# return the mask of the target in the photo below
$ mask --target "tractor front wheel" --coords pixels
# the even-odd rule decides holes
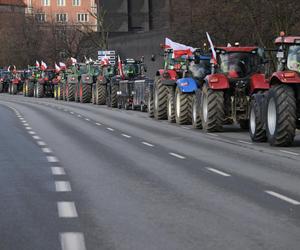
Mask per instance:
[[[267,99],[267,135],[269,143],[274,146],[289,146],[293,143],[295,135],[297,118],[296,117],[296,100],[294,90],[290,86],[282,85],[273,86],[269,91]]]
[[[202,123],[200,109],[201,111],[200,106],[201,95],[200,91],[198,94],[197,92],[193,95],[192,100],[192,122],[193,128],[200,129],[202,129]]]
[[[154,84],[154,115],[155,119],[160,120],[167,119],[167,99],[168,91],[167,87],[162,84],[161,79],[162,78],[157,78]]]
[[[191,109],[192,95],[188,94],[182,93],[179,88],[176,88],[175,95],[175,115],[176,123],[181,125],[186,124],[191,124]]]
[[[90,85],[85,83],[85,84],[81,82],[80,83],[80,102],[83,103],[89,103],[91,100],[91,90]]]
[[[169,91],[167,98],[167,117],[169,122],[171,123],[175,123],[176,121],[175,117],[174,102],[174,93],[172,93]],[[172,92],[174,92],[173,90]]]
[[[36,85],[36,97],[38,98],[42,98],[44,94],[44,92],[43,85],[42,85],[38,83]]]
[[[106,103],[106,85],[102,84],[100,84],[97,80],[96,84],[95,93],[95,104],[100,105],[105,105]]]
[[[264,142],[267,140],[266,131],[264,127],[263,116],[260,108],[259,105],[255,99],[254,97],[251,101],[250,106],[250,110],[249,133],[252,140],[252,141],[257,142]]]

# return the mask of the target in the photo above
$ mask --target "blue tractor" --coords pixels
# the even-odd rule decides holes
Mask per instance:
[[[210,61],[211,57],[203,54],[202,50],[198,49],[194,51],[193,55],[186,58],[186,62],[181,66],[182,72],[182,77],[177,79],[173,84],[168,86],[167,109],[167,113],[168,121],[173,123],[174,122],[181,125],[186,124],[192,124],[194,128],[201,128],[201,120],[199,110],[200,105],[199,101],[200,99],[202,86],[204,82],[205,77],[209,74],[211,70]]]

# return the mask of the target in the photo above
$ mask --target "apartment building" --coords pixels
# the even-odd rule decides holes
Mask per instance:
[[[54,23],[72,25],[86,25],[91,27],[95,31],[97,31],[97,19],[90,13],[97,13],[97,5],[95,0],[25,0],[27,7],[27,14],[34,15],[37,21],[42,24],[50,23]]]

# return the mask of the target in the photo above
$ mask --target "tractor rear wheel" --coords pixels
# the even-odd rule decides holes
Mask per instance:
[[[73,101],[74,101],[75,97],[75,86],[74,84],[66,83],[66,92],[67,100],[68,102]]]
[[[85,84],[81,82],[80,83],[80,102],[83,103],[90,103],[91,99],[91,89],[89,84]]]
[[[17,86],[18,85],[12,84],[11,91],[12,95],[16,95],[18,91]]]
[[[155,119],[160,120],[167,119],[167,99],[168,91],[167,87],[162,84],[160,76],[159,78],[156,78],[154,85],[154,115]]]
[[[111,86],[111,107],[113,108],[117,108],[118,102],[117,91],[118,93],[118,85],[115,84]]]
[[[34,83],[32,82],[28,82],[27,95],[29,97],[33,97],[34,93]]]
[[[250,106],[250,110],[249,133],[252,140],[252,141],[257,142],[264,142],[267,140],[266,131],[264,127],[263,116],[260,109],[259,105],[255,99],[254,97],[251,101]]]
[[[200,103],[201,97],[201,93],[197,94],[197,91],[192,97],[192,122],[193,128],[200,129],[202,129],[202,123],[200,109],[201,111],[200,105],[201,101]]]
[[[175,95],[175,115],[176,123],[181,125],[186,124],[191,124],[192,119],[191,112],[192,95],[188,94],[182,93],[179,88],[176,88]]]
[[[148,116],[152,118],[154,117],[154,105],[153,94],[149,91],[148,95],[147,110]]]
[[[167,97],[167,117],[169,122],[171,123],[175,123],[176,121],[175,116],[174,97],[174,93],[170,93],[170,90]],[[172,92],[174,92],[173,90]]]
[[[0,83],[0,93],[4,92],[3,91],[3,83]]]
[[[100,84],[97,80],[96,84],[95,93],[95,104],[100,105],[105,105],[106,103],[106,85]]]
[[[293,143],[295,135],[297,118],[296,117],[296,100],[294,90],[289,86],[281,84],[282,85],[273,86],[269,91],[267,99],[267,135],[269,143],[274,146],[289,146]]]
[[[75,94],[74,98],[75,102],[79,102],[79,94],[80,90],[79,87],[80,83],[76,83],[75,86]]]
[[[23,85],[23,96],[27,96],[27,81],[25,81]]]
[[[224,92],[219,90],[213,90],[209,88],[206,86],[204,86],[202,91],[201,104],[201,117],[203,130],[207,132],[219,132],[223,130],[224,116],[225,116],[224,107]]]
[[[9,83],[8,92],[8,94],[11,94],[11,85],[13,84]]]
[[[44,94],[44,92],[43,85],[42,85],[38,83],[36,85],[36,97],[38,98],[42,98]]]
[[[58,88],[56,84],[54,87],[53,95],[54,93],[54,99],[57,100],[58,99],[58,95],[57,91],[59,90],[57,90]]]

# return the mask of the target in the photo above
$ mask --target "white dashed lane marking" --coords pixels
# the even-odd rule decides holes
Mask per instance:
[[[244,144],[252,145],[253,143],[245,141],[239,140],[237,141]]]
[[[56,192],[71,192],[71,187],[70,182],[66,181],[55,181],[55,188]]]
[[[186,157],[172,152],[168,153],[172,156],[173,156],[180,159],[186,159]]]
[[[45,153],[52,153],[52,150],[49,148],[42,148],[42,151]]]
[[[225,177],[230,177],[231,175],[219,170],[212,168],[207,167],[206,169],[217,174],[221,175]]]
[[[78,216],[75,204],[74,202],[64,201],[59,201],[61,202],[57,202],[58,216],[61,218],[77,218]]]
[[[275,192],[274,191],[266,190],[265,192],[272,196],[273,196],[284,201],[294,205],[300,205],[300,202],[298,201],[283,195]]]
[[[46,146],[47,144],[45,142],[41,141],[37,141],[37,144],[40,146]]]
[[[60,233],[60,239],[62,250],[86,250],[85,242],[83,234],[78,232],[63,232],[65,233]]]
[[[74,114],[74,112],[70,112],[70,114]]]
[[[150,147],[154,147],[154,145],[147,142],[142,142],[142,144],[143,144]]]
[[[90,121],[90,119],[89,118],[85,118],[86,121]]]
[[[55,175],[65,175],[66,174],[64,168],[60,167],[51,167],[52,174]]]
[[[98,126],[101,126],[103,124],[98,123],[94,123]]]
[[[25,127],[26,130],[32,130],[32,128],[30,127]]]
[[[127,138],[131,138],[131,136],[126,134],[120,134],[124,137]]]
[[[38,136],[36,135],[31,137],[33,137],[33,139],[38,140],[42,139]]]
[[[79,118],[83,116],[79,115],[77,115],[78,118],[79,116]]]
[[[107,130],[112,131],[114,131],[114,129],[109,127],[108,126]]]
[[[53,163],[59,162],[59,160],[54,156],[47,156],[47,158],[48,162]]]
[[[217,137],[219,136],[216,134],[211,133],[207,133],[207,135]]]
[[[37,134],[33,131],[28,131],[28,133],[32,135]]]

